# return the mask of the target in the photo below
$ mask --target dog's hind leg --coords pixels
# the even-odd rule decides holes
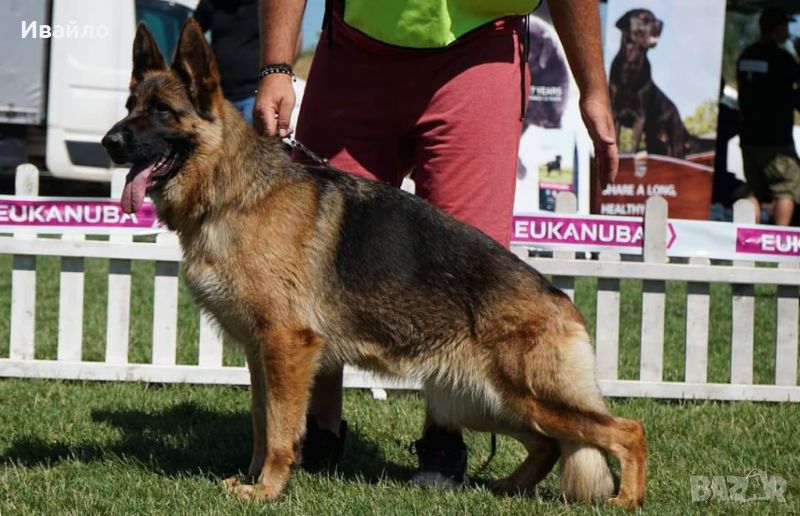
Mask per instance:
[[[291,466],[294,462],[298,437],[308,403],[311,382],[318,366],[323,346],[321,339],[308,329],[284,329],[268,331],[262,338],[260,357],[266,379],[266,447],[265,460],[260,469],[257,481],[254,485],[236,485],[232,487],[236,494],[245,499],[272,499],[280,495],[290,475]]]
[[[526,459],[507,477],[492,482],[489,487],[494,493],[500,495],[513,494],[531,489],[543,479],[552,469],[558,460],[560,453],[557,441],[535,432],[528,432],[521,434],[509,434],[524,445],[528,453]]]
[[[570,446],[575,447],[577,452],[581,449],[580,444],[600,449],[615,456],[620,462],[622,471],[619,495],[609,500],[611,504],[634,508],[643,505],[645,491],[647,447],[644,426],[638,421],[619,418],[608,415],[592,413],[561,407],[552,406],[534,399],[528,399],[523,404],[522,410],[528,417],[531,424],[546,435],[559,440],[562,450]]]
[[[553,328],[534,320],[530,324],[540,331],[529,336],[517,326],[516,341],[507,344],[507,353],[499,354],[493,371],[497,391],[503,393],[503,405],[526,427],[558,441],[561,454],[561,492],[567,500],[593,503],[609,499],[614,493],[614,479],[604,453],[610,453],[620,460],[623,474],[620,493],[613,503],[634,506],[643,503],[647,449],[643,426],[638,422],[614,418],[609,414],[596,381],[594,355],[590,338],[575,307],[564,296],[553,298],[552,312],[560,312],[561,317]]]
[[[647,447],[643,425],[637,421],[615,418],[609,414],[596,381],[594,355],[589,336],[582,326],[553,339],[550,353],[555,352],[554,369],[548,372],[554,375],[547,379],[547,365],[540,362],[539,374],[533,373],[533,392],[541,394],[528,397],[521,404],[530,424],[546,435],[559,440],[561,451],[560,477],[562,495],[569,501],[597,502],[612,496],[614,489],[614,480],[603,452],[616,456],[623,468],[619,495],[612,503],[633,507],[643,504],[645,488]]]

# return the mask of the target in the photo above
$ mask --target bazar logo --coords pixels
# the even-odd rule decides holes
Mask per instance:
[[[729,502],[773,501],[782,503],[786,503],[784,495],[788,487],[787,480],[778,475],[769,475],[766,471],[755,469],[745,476],[722,475],[710,476],[702,475],[690,477],[692,502],[722,501]]]

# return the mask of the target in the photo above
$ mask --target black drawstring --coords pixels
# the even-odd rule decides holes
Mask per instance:
[[[526,89],[525,76],[525,69],[528,65],[530,51],[529,22],[530,15],[525,15],[524,31],[520,58],[520,71],[521,75],[520,79],[521,101],[521,113],[520,120],[524,121],[525,114],[528,102],[529,93]]]
[[[488,457],[482,466],[478,469],[476,473],[482,472],[487,468],[494,458],[496,454],[497,448],[497,434],[493,432],[490,435],[490,452]]]

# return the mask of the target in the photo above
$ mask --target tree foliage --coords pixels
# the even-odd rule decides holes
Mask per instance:
[[[706,136],[716,134],[718,111],[718,102],[713,99],[704,102],[695,110],[694,114],[688,116],[684,118],[684,123],[687,129],[692,135],[699,136]]]

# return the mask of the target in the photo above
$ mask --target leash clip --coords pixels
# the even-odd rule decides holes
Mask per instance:
[[[285,140],[293,149],[297,149],[319,165],[327,168],[329,165],[328,159],[322,158],[311,150],[297,139],[292,137],[293,138],[286,138]]]

